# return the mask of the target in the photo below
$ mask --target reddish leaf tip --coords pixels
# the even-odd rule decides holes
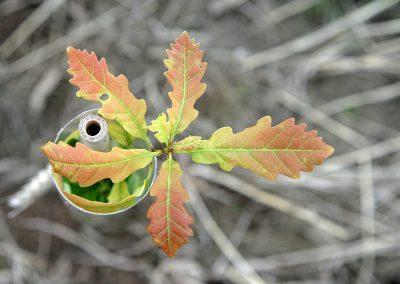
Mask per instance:
[[[49,149],[55,145],[56,145],[56,144],[50,141],[47,142],[47,143],[41,146],[41,150],[47,157],[47,153]],[[64,142],[59,142],[59,144],[62,143]]]
[[[68,57],[70,58],[79,50],[71,46],[68,46],[66,50]]]
[[[185,37],[190,38],[190,37],[187,31],[183,31],[179,37],[180,38],[181,38]]]
[[[289,118],[285,121],[287,121],[288,125],[294,125],[295,123],[295,118]]]
[[[75,48],[71,46],[68,46],[66,50],[68,54],[69,53],[72,52]]]

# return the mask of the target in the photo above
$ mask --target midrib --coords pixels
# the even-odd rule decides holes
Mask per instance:
[[[267,149],[263,148],[259,149],[250,149],[242,148],[244,149],[238,148],[211,148],[207,149],[201,149],[185,151],[177,151],[174,153],[186,153],[207,152],[312,152],[329,151],[329,149],[314,149],[316,150],[311,149],[307,150],[308,149]]]
[[[187,86],[187,70],[186,50],[186,46],[184,43],[183,48],[183,58],[184,72],[183,74],[184,80],[182,92],[182,101],[180,105],[178,117],[173,131],[170,139],[172,140],[176,134],[180,121],[182,117],[184,105],[186,100]]]
[[[155,154],[154,152],[150,152],[145,154],[129,158],[115,162],[108,163],[94,164],[86,164],[68,163],[54,160],[55,162],[60,164],[72,166],[87,167],[98,167],[111,166],[123,163],[126,163],[132,160],[138,159],[150,156],[154,156]]]

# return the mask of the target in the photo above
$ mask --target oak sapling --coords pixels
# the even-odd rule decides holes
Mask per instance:
[[[171,107],[161,114],[148,126],[145,121],[146,103],[143,99],[138,100],[130,90],[127,78],[122,75],[116,77],[110,73],[104,58],[98,59],[96,54],[68,47],[69,68],[68,72],[72,75],[71,83],[79,88],[76,95],[85,99],[102,103],[98,113],[106,119],[120,124],[129,136],[128,140],[141,139],[146,145],[145,149],[137,149],[113,147],[110,152],[100,152],[92,150],[79,142],[73,147],[61,141],[57,144],[50,142],[41,147],[53,168],[54,172],[73,182],[77,182],[82,186],[89,186],[105,179],[110,179],[116,186],[117,190],[124,190],[123,198],[129,198],[124,181],[131,173],[149,165],[156,156],[167,156],[149,194],[156,198],[146,214],[150,221],[148,228],[155,244],[169,256],[173,256],[179,248],[186,243],[193,232],[190,226],[194,221],[183,205],[189,200],[189,195],[182,185],[180,179],[182,172],[178,162],[174,158],[175,154],[189,154],[194,162],[205,164],[217,164],[227,172],[238,165],[270,180],[275,180],[279,173],[295,179],[300,177],[300,171],[310,172],[334,152],[333,148],[322,141],[315,130],[305,131],[306,124],[296,124],[292,117],[273,127],[270,116],[261,117],[255,125],[235,134],[229,126],[216,130],[208,140],[193,135],[176,142],[176,136],[184,131],[198,116],[198,111],[194,108],[195,102],[205,93],[206,85],[202,80],[207,64],[203,59],[203,52],[191,37],[184,31],[175,41],[167,52],[168,57],[164,62],[167,69],[165,75],[172,88],[168,95],[171,101]],[[158,149],[154,149],[147,133],[149,129],[162,146]],[[117,200],[114,195],[110,202]]]

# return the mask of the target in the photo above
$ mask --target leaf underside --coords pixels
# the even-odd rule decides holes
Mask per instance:
[[[107,198],[108,202],[117,202],[122,200],[130,195],[127,184],[125,181],[122,181],[118,183],[114,183],[111,189],[111,191]]]
[[[130,195],[121,200],[107,203],[95,201],[88,200],[77,195],[71,194],[63,191],[64,196],[74,204],[79,207],[90,212],[97,213],[113,213],[120,210],[127,208],[131,206],[135,203],[135,196]]]
[[[294,119],[288,119],[275,126],[271,127],[271,118],[267,116],[260,119],[255,126],[246,129],[236,134],[233,133],[231,127],[224,127],[219,129],[214,132],[209,140],[203,140],[195,139],[192,141],[184,140],[175,144],[174,149],[174,153],[190,153],[194,162],[208,164],[219,164],[223,170],[230,171],[234,166],[239,166],[252,171],[259,175],[271,180],[275,180],[278,174],[282,174],[292,178],[300,178],[300,171],[309,172],[313,170],[314,165],[319,165],[334,152],[333,148],[322,141],[322,137],[317,137],[317,132],[314,130],[305,132],[306,124],[300,124],[296,125]]]
[[[198,112],[194,107],[195,102],[204,94],[207,85],[201,82],[206,69],[207,63],[202,61],[203,56],[203,52],[195,41],[188,36],[187,32],[183,32],[171,45],[171,49],[166,51],[169,58],[163,61],[168,70],[164,73],[172,87],[172,91],[168,94],[173,106],[167,110],[168,116],[168,121],[164,113],[151,123],[153,124],[149,128],[151,131],[156,132],[155,137],[161,142],[166,144],[173,141],[174,136],[181,133],[189,126],[189,124],[197,118]]]
[[[155,153],[144,149],[131,149],[127,150],[115,147],[109,152],[100,152],[92,150],[83,144],[77,143],[75,147],[70,146],[63,142],[57,143],[49,142],[42,147],[42,150],[49,159],[55,173],[61,174],[63,176],[74,182],[79,182],[80,186],[89,186],[98,181],[109,178],[115,183],[121,182],[133,172],[137,170],[145,167],[152,162]]]
[[[126,148],[132,145],[133,142],[131,137],[123,127],[115,120],[107,120],[108,130],[111,138],[121,146]]]
[[[85,50],[82,51],[69,46],[67,50],[69,67],[68,72],[73,76],[70,80],[71,83],[79,88],[79,90],[76,95],[85,99],[93,101],[100,102],[102,105],[98,112],[104,117],[108,119],[116,119],[125,129],[131,136],[145,140],[149,145],[150,143],[146,133],[147,127],[145,120],[145,116],[147,108],[144,99],[138,100],[129,89],[129,83],[126,77],[122,74],[116,77],[109,72],[105,58],[98,59],[94,52],[89,53]]]
[[[189,225],[193,223],[193,218],[189,215],[184,206],[184,202],[187,202],[189,198],[188,194],[181,184],[180,179],[182,172],[178,163],[172,159],[171,154],[162,166],[159,175],[154,184],[149,195],[156,197],[156,199],[149,209],[147,215],[150,220],[148,228],[148,232],[152,235],[154,243],[164,251],[169,256],[174,256],[177,250],[182,246],[188,242],[189,237],[193,235],[193,232]]]

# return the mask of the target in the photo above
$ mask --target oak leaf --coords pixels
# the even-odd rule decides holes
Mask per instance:
[[[132,137],[128,134],[124,128],[115,120],[107,120],[108,130],[111,138],[121,146],[127,148],[132,145],[133,141]]]
[[[117,202],[122,200],[128,196],[130,195],[127,184],[125,181],[122,181],[118,183],[114,183],[109,194],[107,198],[108,202]]]
[[[63,195],[74,204],[80,208],[93,213],[103,213],[101,214],[109,213],[113,213],[122,210],[131,206],[135,203],[135,196],[130,195],[126,197],[121,200],[112,202],[105,203],[103,202],[93,201],[86,199],[74,194],[71,194],[67,192],[63,192]]]
[[[84,145],[78,142],[74,148],[63,142],[57,143],[49,142],[42,147],[42,150],[48,158],[54,172],[60,174],[65,177],[74,182],[79,182],[81,187],[89,186],[98,181],[109,178],[115,183],[121,182],[133,172],[146,166],[151,163],[156,153],[143,149],[131,149],[127,150],[115,147],[109,152],[101,152],[95,151]]]
[[[168,116],[168,121],[166,121],[165,115],[157,118],[150,129],[154,132],[163,132],[163,135],[155,135],[160,142],[167,144],[173,141],[175,135],[182,133],[189,125],[193,121],[197,118],[198,112],[194,107],[195,102],[204,94],[207,85],[201,82],[206,69],[207,63],[202,61],[204,52],[200,49],[199,45],[195,43],[194,39],[190,38],[187,32],[183,32],[171,45],[171,49],[166,51],[168,56],[164,63],[168,70],[165,75],[172,87],[172,91],[167,94],[171,100],[172,106],[167,110]],[[169,124],[169,126],[164,125]]]
[[[146,134],[147,126],[145,119],[145,115],[147,110],[146,102],[142,99],[138,100],[129,89],[129,83],[126,77],[122,74],[116,77],[109,72],[105,58],[98,59],[95,53],[84,50],[79,50],[69,46],[67,49],[69,67],[68,72],[73,76],[70,80],[71,83],[79,88],[79,90],[76,95],[88,100],[100,102],[102,106],[97,112],[107,119],[116,119],[126,130],[132,137],[143,139],[150,145],[150,141]]]
[[[296,125],[294,119],[288,119],[281,123],[275,126],[271,126],[271,118],[268,116],[260,119],[255,126],[250,127],[236,134],[233,133],[231,127],[224,127],[219,129],[214,132],[209,140],[193,141],[190,148],[187,144],[186,149],[182,149],[179,142],[174,150],[175,153],[187,153],[191,154],[193,161],[198,163],[211,164],[218,163],[223,170],[230,171],[234,166],[239,166],[252,171],[259,175],[271,180],[275,180],[278,174],[282,174],[292,178],[299,178],[301,170],[309,172],[313,170],[313,166],[321,164],[323,160],[330,156],[334,151],[332,147],[323,142],[321,137],[317,137],[317,132],[314,130],[305,132],[306,124],[302,124]]]
[[[154,243],[164,251],[169,256],[174,256],[177,250],[183,245],[188,242],[189,237],[193,235],[193,232],[189,225],[193,223],[193,218],[189,215],[184,206],[184,202],[189,201],[189,196],[187,192],[181,184],[180,179],[182,172],[178,163],[172,159],[171,154],[163,164],[154,185],[149,194],[157,198],[149,209],[147,215],[150,220],[148,227],[148,231],[152,235]]]
[[[182,152],[184,153],[189,152],[192,150],[196,150],[200,145],[201,142],[202,144],[202,140],[200,136],[189,136],[177,142],[173,143],[173,145],[172,146],[175,152]]]
[[[167,144],[170,139],[170,136],[172,132],[171,124],[167,121],[167,118],[165,113],[161,113],[156,119],[152,121],[149,127],[149,131],[155,132],[154,137],[162,143],[163,143]]]

